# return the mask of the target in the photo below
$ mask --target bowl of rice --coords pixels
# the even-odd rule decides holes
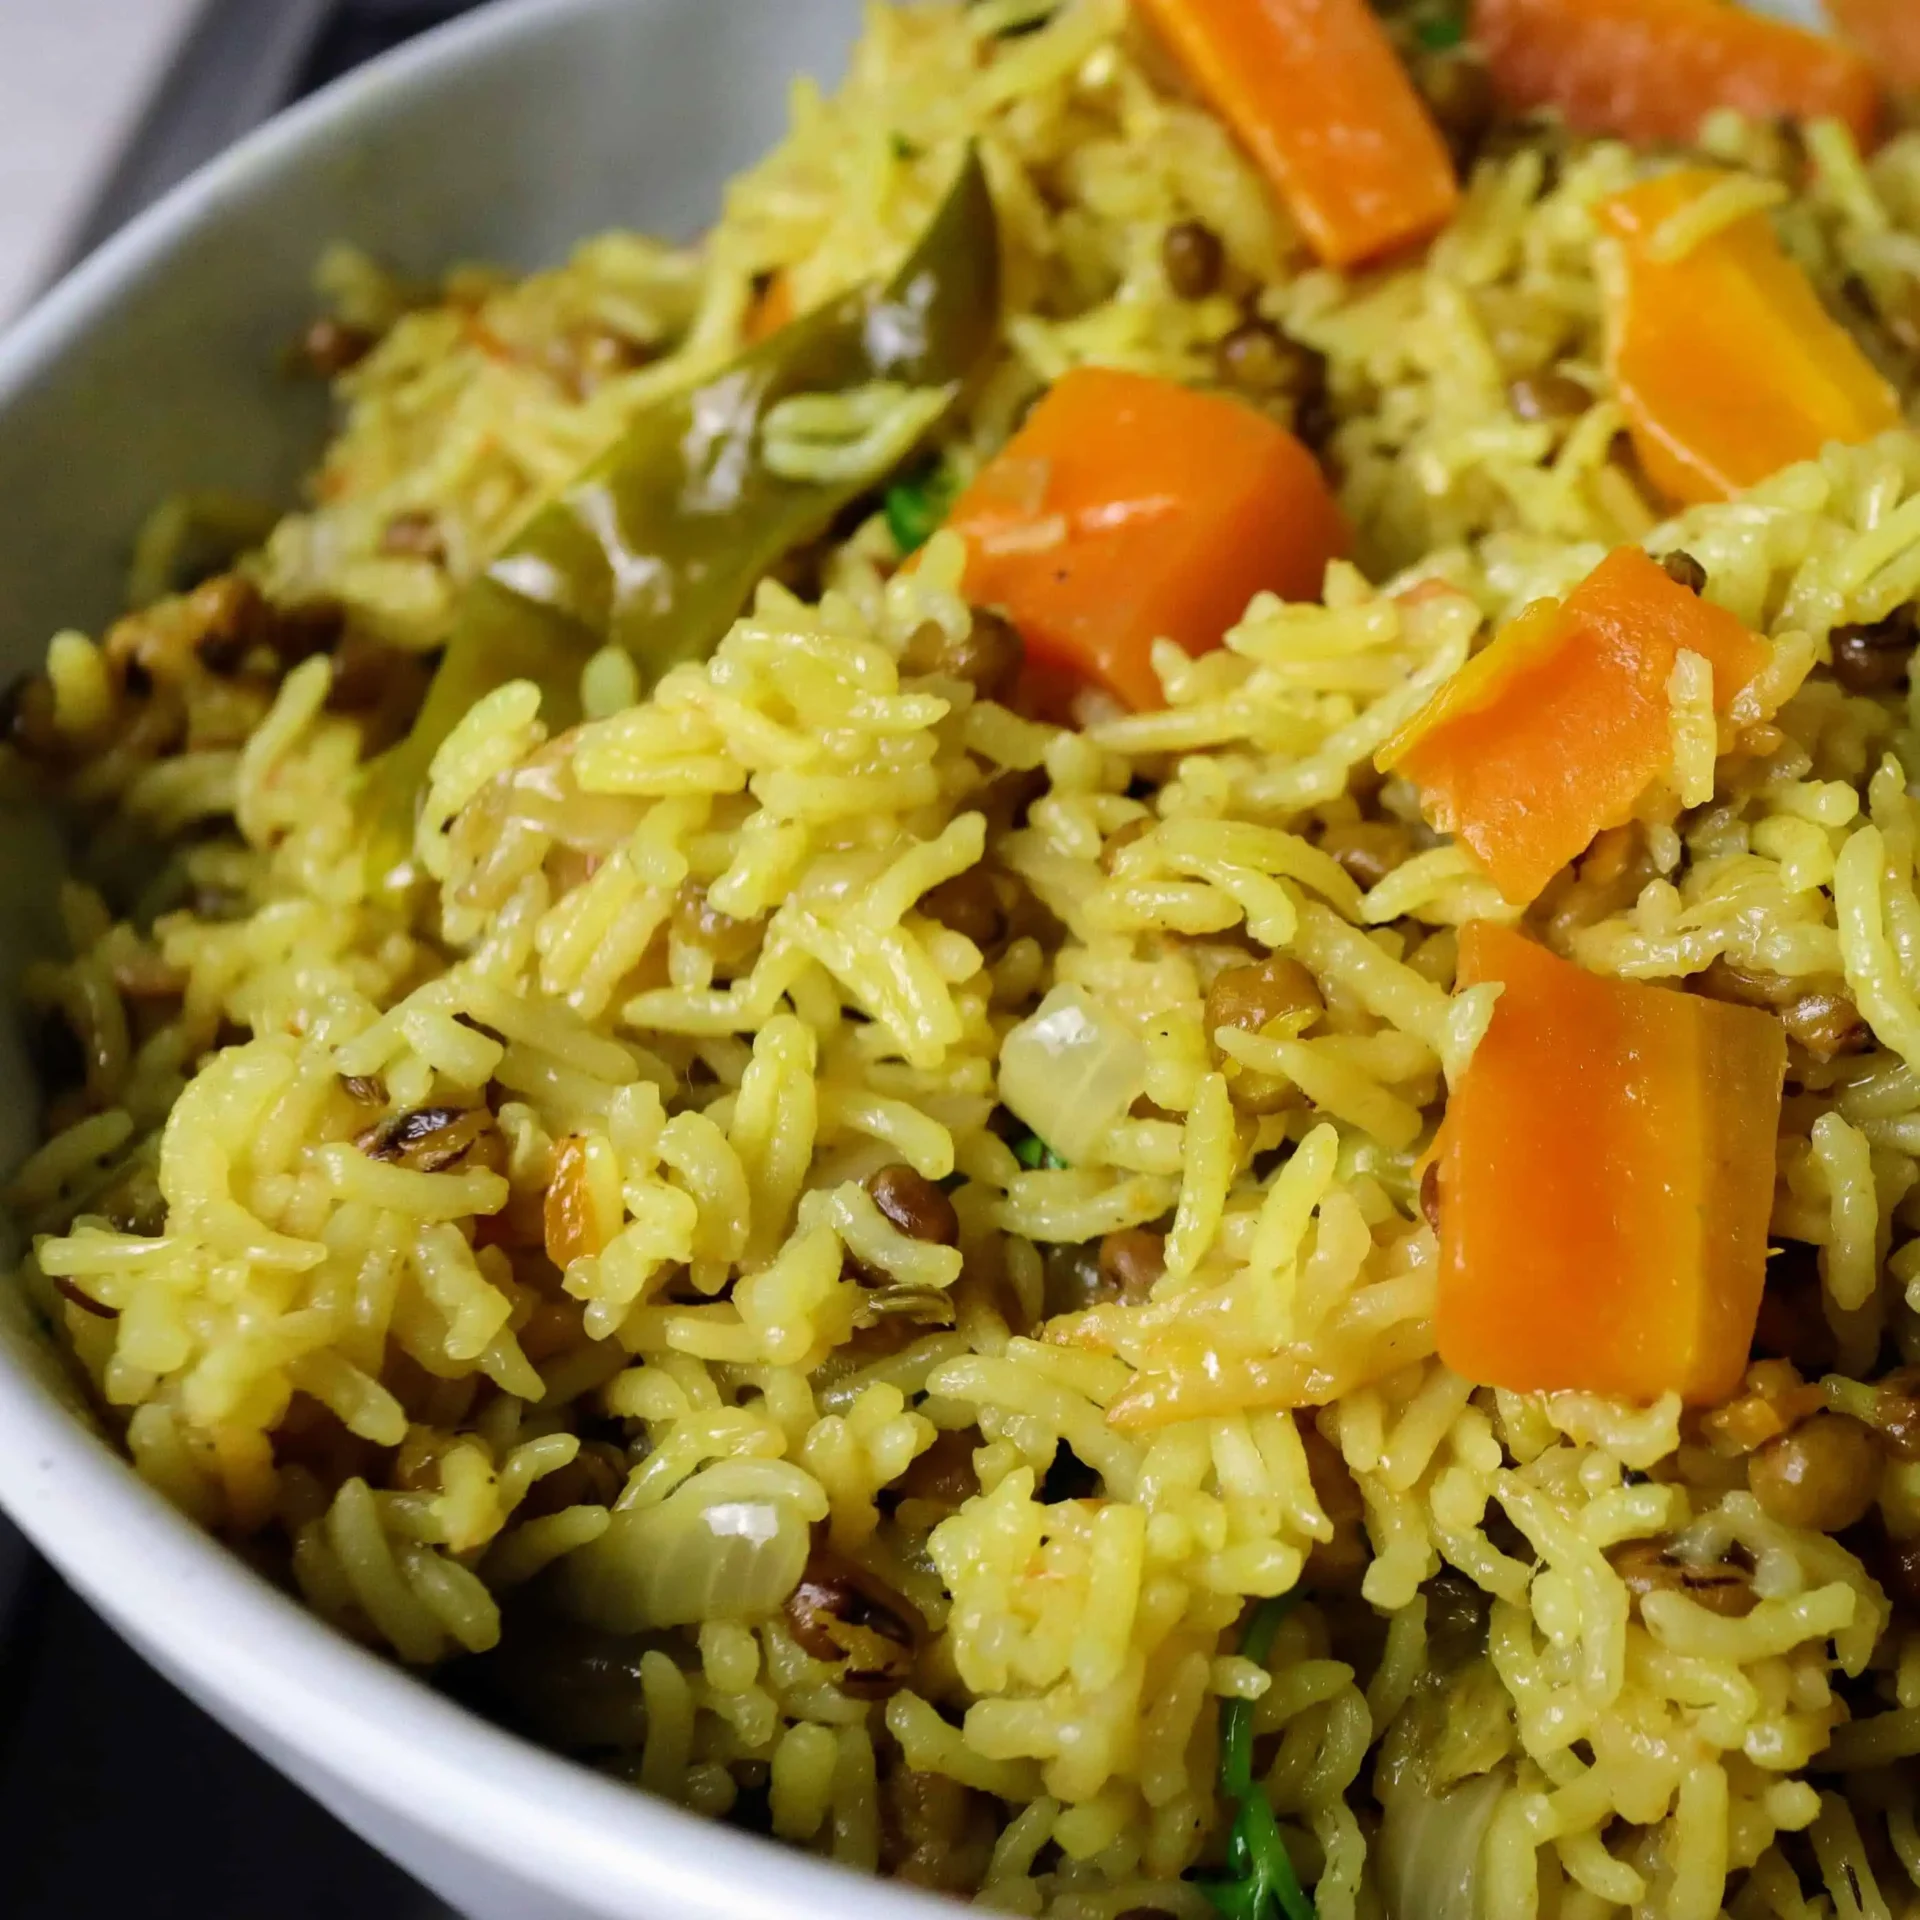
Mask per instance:
[[[1901,8],[1852,0],[1807,26],[1702,0],[930,0],[894,5],[518,0],[385,62],[265,131],[116,241],[0,343],[9,895],[12,1270],[0,1287],[0,1499],[46,1554],[163,1671],[374,1842],[475,1916],[935,1912],[937,1895],[1061,1920],[1707,1920],[1920,1913],[1920,442],[1920,52]]]

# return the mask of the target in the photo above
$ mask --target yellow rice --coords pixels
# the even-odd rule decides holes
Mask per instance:
[[[162,597],[104,643],[63,632],[46,659],[68,802],[112,845],[167,848],[152,924],[77,876],[62,894],[71,957],[23,983],[85,1060],[9,1197],[36,1244],[21,1277],[144,1477],[351,1633],[451,1682],[508,1659],[525,1722],[643,1787],[844,1861],[1065,1920],[1211,1912],[1189,1871],[1219,1867],[1218,1706],[1251,1700],[1265,1790],[1324,1920],[1395,1913],[1375,1772],[1383,1741],[1447,1683],[1483,1844],[1475,1916],[1882,1916],[1920,1911],[1920,1633],[1845,1543],[1772,1520],[1693,1414],[1476,1387],[1433,1356],[1434,1246],[1412,1168],[1493,1007],[1489,990],[1452,995],[1455,927],[1516,914],[1369,761],[1497,622],[1630,540],[1695,556],[1716,599],[1768,640],[1769,748],[1721,762],[1705,661],[1683,653],[1670,686],[1673,772],[1643,806],[1644,886],[1553,922],[1553,944],[1599,972],[1675,981],[1716,963],[1845,981],[1875,1044],[1825,1066],[1798,1061],[1783,1123],[1774,1234],[1815,1248],[1845,1396],[1888,1346],[1920,1362],[1920,710],[1841,690],[1828,636],[1920,598],[1920,436],[1903,429],[1657,527],[1602,365],[1593,204],[1648,170],[1627,147],[1523,127],[1477,165],[1459,219],[1419,261],[1352,277],[1314,266],[1220,125],[1171,87],[1117,0],[877,9],[841,94],[795,88],[792,129],[693,250],[612,234],[519,284],[475,268],[411,289],[343,251],[324,270],[339,315],[381,338],[339,385],[342,417],[305,505],[242,564],[275,606],[337,605],[350,636],[415,653],[441,643],[460,590],[524,515],[647,404],[732,357],[759,277],[785,269],[802,309],[897,260],[971,139],[985,158],[1008,252],[1005,344],[947,448],[961,472],[998,446],[1039,387],[1085,361],[1209,384],[1236,302],[1172,297],[1159,242],[1177,220],[1205,221],[1281,330],[1325,357],[1331,462],[1360,542],[1311,607],[1257,599],[1217,653],[1159,652],[1167,708],[1049,727],[899,664],[918,630],[966,631],[958,542],[938,535],[908,577],[877,517],[828,557],[816,597],[767,582],[713,657],[641,690],[623,654],[589,667],[580,729],[548,743],[524,684],[475,705],[435,760],[417,845],[431,894],[411,917],[368,895],[352,795],[362,724],[329,706],[341,653],[236,680],[196,663],[193,603]],[[674,1550],[694,1509],[731,1501],[779,1514],[912,1603],[927,1632],[909,1685],[858,1699],[768,1605],[593,1642],[601,1695],[581,1705],[582,1617],[603,1628],[610,1561]],[[1836,125],[1783,138],[1724,118],[1701,136],[1735,176],[1656,243],[1675,256],[1758,207],[1909,392],[1899,340],[1862,317],[1920,279],[1920,136],[1862,160]],[[1132,1037],[1145,1097],[1053,1167],[1026,1168],[991,1124],[1007,1033],[1063,990]],[[1249,1599],[1289,1592],[1336,1530],[1309,1469],[1308,1424],[1358,1487],[1369,1546],[1357,1593],[1309,1589],[1261,1663],[1234,1651]],[[1205,989],[1248,939],[1302,961],[1330,1010],[1315,1032],[1207,1035]],[[1049,1249],[1160,1222],[1167,1268],[1150,1301],[1048,1320]],[[1064,931],[986,955],[918,902],[985,860],[1021,878]],[[500,1151],[434,1171],[383,1162],[353,1143],[382,1117],[485,1099]],[[1678,1590],[1631,1599],[1608,1551],[1646,1539],[1753,1568],[1753,1610],[1723,1618]],[[956,1185],[957,1249],[903,1236],[861,1183],[886,1163]],[[559,1274],[493,1222],[537,1213],[560,1157],[591,1248]],[[1319,843],[1361,819],[1408,828],[1410,857],[1365,889]],[[761,935],[728,978],[675,916],[686,885]],[[945,1434],[966,1436],[976,1491],[948,1507],[899,1486]],[[1470,1588],[1484,1609],[1484,1654],[1448,1670],[1433,1610]],[[1895,1542],[1920,1537],[1920,1464],[1888,1462],[1877,1507]],[[875,1280],[934,1308],[890,1346],[855,1327]],[[145,725],[123,659],[166,661],[180,726]],[[1572,418],[1525,418],[1521,384],[1555,375],[1590,396]],[[1290,1103],[1250,1120],[1232,1099],[1247,1074],[1290,1084]],[[1021,824],[992,823],[996,782],[1038,775]],[[1064,1446],[1098,1496],[1045,1497]],[[395,550],[390,528],[427,514],[435,551]],[[572,784],[558,812],[526,772],[560,765]]]

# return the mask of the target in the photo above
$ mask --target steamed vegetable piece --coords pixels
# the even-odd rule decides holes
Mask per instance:
[[[1601,204],[1598,217],[1622,247],[1622,267],[1608,293],[1608,355],[1637,455],[1649,478],[1674,502],[1722,500],[1789,465],[1814,458],[1828,441],[1861,442],[1900,423],[1899,399],[1848,333],[1826,313],[1805,274],[1782,250],[1765,210],[1749,212],[1672,257],[1672,222],[1685,219],[1730,175],[1689,167],[1643,183]]]
[[[1034,1165],[1044,1165],[1049,1152],[1067,1164],[1098,1159],[1107,1131],[1125,1116],[1146,1085],[1148,1061],[1145,1049],[1121,1018],[1070,984],[1055,985],[1032,1015],[1008,1033],[1001,1048],[999,1084],[1001,1102],[1038,1137]]]
[[[1228,1920],[1265,1920],[1274,1909],[1287,1920],[1314,1920],[1315,1909],[1299,1882],[1266,1795],[1253,1770],[1253,1702],[1237,1699],[1224,1702],[1220,1714],[1220,1791],[1237,1808],[1228,1839],[1228,1862],[1234,1876],[1231,1880],[1201,1883],[1201,1891]],[[1280,1622],[1300,1598],[1297,1590],[1258,1602],[1243,1633],[1240,1652],[1247,1659],[1264,1665]]]
[[[1512,1778],[1504,1771],[1475,1776],[1439,1794],[1426,1791],[1412,1771],[1376,1788],[1383,1809],[1377,1844],[1382,1905],[1388,1920],[1481,1920],[1486,1908],[1481,1899],[1480,1859],[1493,1818]]]
[[[749,345],[756,345],[784,327],[795,317],[795,305],[791,279],[788,273],[781,271],[773,274],[755,297],[744,322],[743,335]]]
[[[1082,366],[1063,375],[957,501],[948,520],[969,548],[964,590],[975,604],[1002,608],[1022,634],[1030,667],[1043,684],[1094,683],[1136,709],[1164,704],[1149,652],[1155,638],[1170,638],[1192,655],[1215,647],[1261,588],[1296,599],[1318,597],[1327,561],[1349,550],[1347,529],[1313,455],[1285,429],[1241,403],[1131,372]]]
[[[1487,1653],[1487,1610],[1482,1596],[1459,1576],[1442,1575],[1427,1590],[1427,1670],[1383,1737],[1374,1773],[1374,1790],[1383,1811],[1374,1858],[1386,1920],[1480,1920],[1487,1907],[1481,1875],[1481,1856],[1492,1819],[1514,1776],[1508,1757],[1515,1745],[1512,1703]]]
[[[970,149],[954,184],[914,250],[885,287],[863,286],[789,323],[712,376],[640,413],[617,444],[533,517],[464,595],[447,650],[410,736],[370,769],[367,802],[378,825],[375,856],[381,875],[409,855],[414,808],[434,752],[471,704],[511,679],[537,683],[550,727],[577,719],[581,668],[607,642],[626,649],[650,685],[670,666],[710,652],[771,564],[825,530],[835,514],[882,476],[854,468],[820,479],[783,478],[767,464],[762,432],[776,404],[798,396],[852,396],[879,383],[937,394],[942,408],[951,404],[991,348],[999,319],[999,247],[995,212],[978,157]]]
[[[1826,0],[1826,12],[1848,37],[1858,44],[1896,87],[1920,90],[1920,9],[1910,0]]]
[[[1615,551],[1563,601],[1532,604],[1462,669],[1377,756],[1380,769],[1399,772],[1418,786],[1427,819],[1466,844],[1509,900],[1524,904],[1603,830],[1628,819],[1637,800],[1673,760],[1669,680],[1681,650],[1702,656],[1711,666],[1715,706],[1720,712],[1763,663],[1766,650],[1733,615],[1683,587],[1636,547]]]
[[[560,1602],[574,1619],[609,1633],[630,1633],[715,1619],[751,1621],[766,1617],[783,1603],[802,1575],[810,1547],[810,1523],[825,1517],[825,1504],[802,1476],[778,1461],[724,1461],[696,1473],[666,1498],[648,1506],[616,1507],[604,1534],[567,1555],[557,1583]]]
[[[1146,10],[1197,88],[1225,120],[1269,179],[1311,245],[1328,264],[1347,266],[1430,236],[1451,218],[1459,193],[1445,144],[1366,0],[1146,0]]]
[[[1459,984],[1503,983],[1491,1023],[1450,1101],[1437,1152],[1440,1263],[1435,1327],[1440,1355],[1462,1377],[1518,1391],[1586,1390],[1645,1402],[1674,1391],[1690,1404],[1713,1404],[1734,1390],[1746,1366],[1763,1288],[1786,1046],[1783,1028],[1769,1013],[1671,989],[1591,974],[1509,929],[1475,921],[1461,935]]]
[[[1718,108],[1733,108],[1750,117],[1839,118],[1863,146],[1871,142],[1879,119],[1878,90],[1871,65],[1855,49],[1725,0],[1474,0],[1471,35],[1484,52],[1500,98],[1513,111],[1555,108],[1579,131],[1620,136],[1640,144],[1692,144],[1704,116]]]

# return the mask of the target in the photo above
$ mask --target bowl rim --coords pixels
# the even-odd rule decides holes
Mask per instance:
[[[255,1729],[345,1792],[473,1861],[596,1913],[670,1912],[736,1920],[790,1920],[797,1912],[838,1913],[866,1920],[952,1912],[951,1902],[722,1825],[500,1730],[328,1626],[153,1491],[9,1344],[0,1341],[0,1503],[41,1553],[153,1660],[257,1747]],[[137,285],[262,181],[318,161],[332,137],[358,120],[399,106],[432,75],[491,61],[580,14],[657,6],[663,0],[499,0],[375,58],[268,121],[185,179],[44,292],[0,333],[0,418]]]

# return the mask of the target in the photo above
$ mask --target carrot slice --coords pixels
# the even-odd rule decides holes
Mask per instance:
[[[1650,480],[1672,501],[1694,503],[1725,498],[1791,464],[1813,458],[1830,441],[1857,443],[1900,424],[1899,398],[1847,332],[1826,313],[1806,276],[1782,249],[1764,211],[1750,213],[1708,234],[1677,259],[1666,258],[1662,238],[1728,175],[1694,167],[1654,178],[1608,200],[1598,210],[1602,226],[1622,243],[1625,264],[1607,299],[1610,364],[1637,455]]]
[[[1220,114],[1270,180],[1316,252],[1329,264],[1346,266],[1427,237],[1451,218],[1459,193],[1447,148],[1366,0],[1145,0],[1145,8],[1199,91]]]
[[[1879,91],[1871,65],[1854,48],[1721,0],[1475,0],[1471,26],[1504,104],[1521,112],[1554,107],[1578,130],[1622,136],[1637,143],[1691,143],[1708,112],[1727,106],[1752,117],[1839,118],[1863,146],[1872,142],[1880,117]]]
[[[1165,704],[1149,652],[1155,638],[1169,637],[1192,655],[1216,647],[1255,593],[1266,588],[1293,600],[1318,597],[1328,560],[1348,552],[1348,531],[1313,455],[1289,432],[1241,403],[1131,372],[1087,367],[1068,371],[1041,400],[1003,451],[985,466],[957,501],[947,522],[968,545],[965,591],[973,604],[1002,607],[1019,630],[1042,683],[1094,683],[1136,709]]]
[[[1509,900],[1527,902],[1604,828],[1620,824],[1672,759],[1670,676],[1681,649],[1704,656],[1712,670],[1715,705],[1721,711],[1765,661],[1765,648],[1732,614],[1682,587],[1636,547],[1612,553],[1564,602],[1537,601],[1476,655],[1376,757],[1380,769],[1398,771],[1418,786],[1426,816],[1469,848]]]
[[[1826,10],[1839,27],[1867,53],[1897,88],[1920,89],[1920,11],[1911,0],[1827,0]]]
[[[1508,929],[1481,922],[1462,929],[1459,982],[1504,984],[1489,1027],[1448,1105],[1439,1160],[1439,1278],[1435,1326],[1441,1357],[1465,1378],[1519,1391],[1584,1390],[1648,1402],[1671,1390],[1693,1405],[1725,1399],[1746,1366],[1762,1293],[1786,1050],[1783,1028],[1771,1014],[1665,988],[1593,975]]]
[[[796,316],[791,274],[784,270],[777,270],[764,282],[749,308],[742,329],[742,337],[748,346],[754,345],[778,331]]]

